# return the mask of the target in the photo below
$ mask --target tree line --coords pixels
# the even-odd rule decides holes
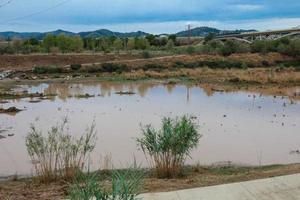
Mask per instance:
[[[211,33],[206,37],[205,37],[202,45],[196,45],[180,46],[180,43],[176,35],[163,36],[147,35],[146,37],[124,38],[119,38],[114,36],[108,37],[102,37],[96,38],[92,37],[82,38],[79,36],[68,36],[63,34],[57,35],[48,34],[43,40],[39,40],[32,38],[26,40],[12,39],[5,42],[0,42],[0,54],[19,54],[42,53],[79,53],[84,51],[95,52],[103,52],[105,53],[136,50],[151,51],[159,50],[162,51],[168,51],[175,54],[219,54],[224,56],[228,56],[234,53],[263,53],[276,52],[291,56],[300,56],[300,38],[293,39],[288,37],[273,41],[265,40],[255,40],[252,44],[242,43],[244,42],[230,40],[226,41],[217,41]]]
[[[167,37],[160,37],[152,35],[149,35],[145,37],[125,38],[119,38],[114,36],[108,37],[102,37],[96,38],[92,37],[82,38],[79,36],[68,36],[63,34],[55,35],[49,34],[42,40],[38,40],[35,38],[31,38],[26,40],[16,39],[8,39],[4,42],[0,43],[0,54],[15,54],[19,53],[23,54],[38,53],[67,53],[72,52],[79,53],[85,51],[102,52],[106,53],[113,52],[117,52],[127,50],[143,50],[150,49],[155,50],[155,48],[166,47],[174,47],[176,43],[176,36],[172,35]]]

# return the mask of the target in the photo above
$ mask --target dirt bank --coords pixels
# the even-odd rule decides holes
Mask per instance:
[[[63,66],[73,64],[93,63],[98,62],[105,62],[115,60],[128,59],[132,59],[139,58],[139,55],[123,54],[66,54],[53,55],[49,54],[42,54],[40,55],[0,55],[0,70],[30,70],[36,66],[46,66],[50,65]]]
[[[236,167],[232,166],[218,167],[203,167],[199,166],[189,167],[186,170],[186,174],[184,177],[176,179],[159,179],[151,177],[151,175],[146,173],[141,192],[159,192],[208,186],[245,181],[266,178],[283,175],[287,175],[291,174],[300,173],[300,164],[293,164],[291,165],[277,165],[261,167]],[[47,185],[42,185],[37,183],[30,179],[17,180],[17,177],[10,177],[15,180],[0,182],[0,199],[37,200],[41,199],[50,200],[64,199],[67,197],[69,184],[64,182],[57,182]],[[109,187],[111,183],[110,178],[106,176],[104,183],[105,183],[105,187]]]

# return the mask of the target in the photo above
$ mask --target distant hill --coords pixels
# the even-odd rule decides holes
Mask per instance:
[[[191,36],[196,37],[194,36],[204,37],[210,33],[213,33],[217,35],[233,34],[237,34],[246,32],[250,32],[257,31],[253,29],[249,30],[242,30],[244,29],[236,30],[220,30],[215,28],[207,27],[198,27],[193,29],[192,29],[189,31],[182,31],[177,33],[176,35],[179,37],[186,37]]]
[[[122,37],[139,37],[148,35],[149,34],[141,31],[124,33],[119,32],[115,32],[105,29],[101,29],[95,31],[83,32],[75,33],[62,30],[58,30],[50,32],[43,32],[45,33],[37,32],[0,32],[0,38],[13,38],[24,39],[35,38],[41,40],[48,34],[57,35],[64,34],[68,36],[72,36],[79,35],[82,37],[107,37],[111,36]]]
[[[123,38],[126,37],[139,37],[148,35],[149,34],[141,31],[125,33],[117,32],[115,32],[105,29],[101,29],[99,30],[87,32],[83,32],[77,33],[82,37],[105,37],[114,36]]]
[[[24,39],[35,38],[41,40],[48,34],[58,35],[60,34],[64,34],[68,36],[80,35],[80,36],[84,38],[87,37],[107,37],[111,36],[122,37],[139,37],[149,35],[149,33],[144,32],[140,31],[124,33],[120,32],[115,32],[105,29],[101,29],[94,31],[82,32],[76,33],[62,30],[58,30],[50,32],[0,32],[0,38],[15,38]],[[255,31],[256,30],[220,30],[215,28],[207,27],[196,27],[198,28],[191,29],[189,33],[189,31],[183,31],[176,33],[177,36],[182,37],[187,37],[191,32],[191,36],[203,36],[203,37],[209,34],[210,33],[214,33],[217,35],[231,34]]]

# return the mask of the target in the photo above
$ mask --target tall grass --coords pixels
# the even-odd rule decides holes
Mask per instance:
[[[103,182],[97,173],[89,174],[84,175],[84,174],[79,175],[75,184],[71,185],[69,192],[69,198],[72,200],[92,200],[90,199],[99,200],[136,200],[137,198],[138,192],[140,188],[143,177],[143,173],[141,171],[134,169],[127,169],[129,170],[116,171],[118,170],[113,171],[111,189],[104,186]]]
[[[32,125],[30,131],[26,137],[26,145],[28,153],[36,170],[36,174],[41,182],[49,182],[54,181],[58,179],[65,179],[67,180],[74,179],[76,172],[83,170],[86,165],[87,160],[87,156],[93,151],[95,147],[96,135],[94,122],[91,127],[87,129],[85,133],[81,135],[78,139],[68,132],[66,126],[68,122],[64,120],[61,125],[55,126],[50,129],[45,135],[34,126],[36,125]]]
[[[194,121],[194,117],[184,116],[182,117],[178,117],[174,119],[167,117],[163,118],[162,122],[162,126],[160,130],[155,130],[151,125],[147,125],[142,128],[142,137],[137,139],[137,143],[141,148],[146,156],[149,163],[155,167],[156,173],[159,178],[169,178],[179,176],[182,172],[183,166],[186,159],[190,154],[191,150],[197,147],[199,140],[201,136],[197,131],[198,125]]]

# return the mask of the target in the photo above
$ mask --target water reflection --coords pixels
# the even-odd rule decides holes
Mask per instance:
[[[91,159],[93,168],[100,168],[103,164],[103,156],[110,154],[115,166],[131,162],[134,154],[138,163],[146,164],[143,154],[138,151],[134,139],[140,135],[140,123],[145,124],[151,123],[158,128],[162,116],[175,116],[188,113],[196,116],[200,126],[200,131],[203,136],[200,142],[199,148],[192,153],[193,160],[189,160],[190,163],[196,163],[209,164],[222,161],[230,161],[257,165],[262,164],[287,163],[298,162],[300,157],[289,152],[299,149],[300,106],[298,102],[299,88],[262,88],[249,87],[245,89],[222,87],[210,85],[197,85],[189,84],[185,85],[163,84],[148,82],[130,82],[126,83],[110,82],[87,82],[85,83],[49,83],[30,85],[20,85],[15,91],[27,91],[31,93],[58,94],[54,97],[37,103],[29,103],[30,98],[15,100],[9,100],[3,107],[15,106],[25,110],[14,116],[0,115],[0,130],[8,130],[2,133],[5,138],[0,139],[0,174],[31,173],[31,166],[24,143],[25,136],[29,130],[30,123],[36,123],[39,128],[46,130],[60,121],[63,117],[68,116],[70,123],[70,130],[74,135],[82,133],[91,122],[95,120],[98,132],[97,149]],[[76,98],[76,96],[85,94],[96,95],[91,98]],[[117,95],[119,91],[137,93],[134,95]],[[8,134],[14,136],[8,138]]]

